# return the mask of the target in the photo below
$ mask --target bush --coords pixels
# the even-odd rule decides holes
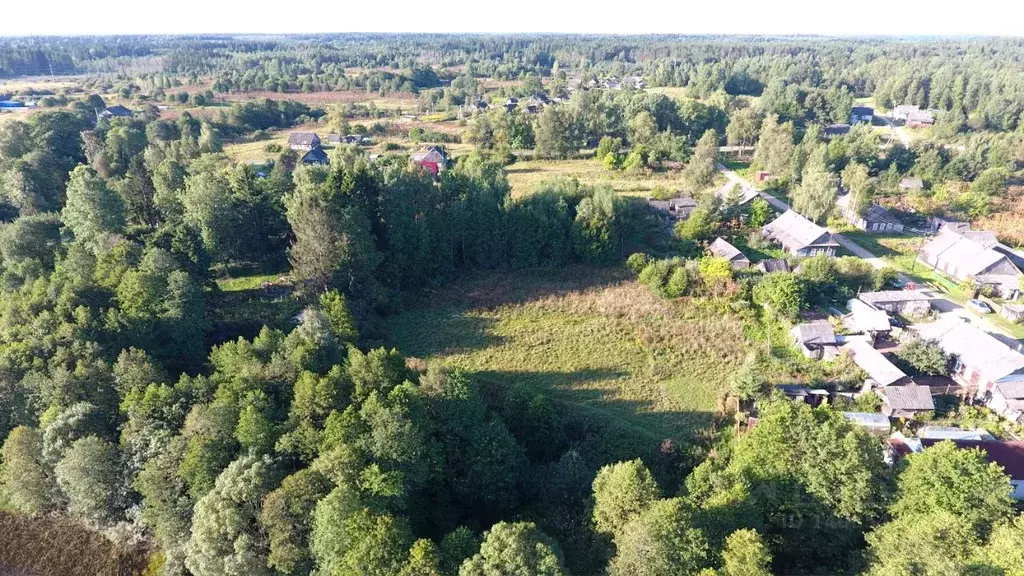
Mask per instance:
[[[270,143],[265,146],[265,151],[271,153],[280,153],[282,150],[282,146],[278,143]]]
[[[639,275],[644,269],[651,262],[651,258],[645,253],[634,253],[627,258],[626,265],[634,274]]]
[[[683,296],[687,294],[687,290],[690,284],[690,280],[685,267],[680,266],[673,270],[663,291],[665,295],[670,298],[675,298]]]

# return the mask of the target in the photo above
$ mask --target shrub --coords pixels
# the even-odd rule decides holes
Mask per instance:
[[[663,291],[665,296],[671,298],[675,298],[683,296],[687,294],[687,289],[691,283],[685,267],[679,266],[674,269],[670,275],[667,283]]]
[[[648,265],[651,261],[651,259],[646,253],[634,253],[628,257],[626,264],[629,269],[635,274],[639,275]]]

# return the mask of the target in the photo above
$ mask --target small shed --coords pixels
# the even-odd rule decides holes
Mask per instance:
[[[690,215],[697,205],[696,200],[688,196],[683,195],[667,200],[658,200],[651,198],[648,199],[648,204],[653,208],[667,214],[672,218],[680,220],[688,219]]]
[[[728,261],[732,269],[746,269],[750,267],[750,261],[740,250],[719,236],[710,245],[708,249],[711,254],[718,257],[723,258]]]
[[[799,324],[791,329],[790,333],[796,345],[807,358],[822,360],[832,360],[838,355],[838,346],[833,327],[826,321],[815,322]]]
[[[931,298],[919,290],[891,290],[887,291],[864,292],[858,295],[859,300],[876,309],[885,311],[890,314],[904,314],[910,316],[921,316],[928,313],[931,308]]]
[[[1018,304],[1003,304],[1000,309],[1000,316],[1012,322],[1017,323],[1024,322],[1024,305]]]
[[[934,410],[934,404],[929,387],[924,386],[908,385],[904,386],[890,386],[879,389],[876,392],[882,401],[881,412],[888,417],[913,418],[919,413]]]

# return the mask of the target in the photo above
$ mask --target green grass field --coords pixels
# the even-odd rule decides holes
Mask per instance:
[[[552,178],[565,177],[576,178],[583,184],[590,185],[607,184],[618,194],[645,198],[651,196],[655,188],[661,187],[671,192],[682,192],[693,193],[683,180],[681,173],[672,171],[650,172],[638,175],[634,175],[619,171],[608,170],[597,160],[590,158],[563,160],[522,160],[505,167],[513,197],[531,194],[538,183]],[[719,187],[725,180],[720,175],[712,189]]]
[[[727,387],[728,377],[741,360],[747,346],[740,321],[707,304],[663,300],[631,279],[624,269],[599,269],[575,267],[560,271],[503,273],[458,281],[388,320],[393,342],[404,354],[467,371],[477,378],[509,385],[523,383],[568,406],[624,423],[652,438],[691,438],[710,425],[720,392]]]

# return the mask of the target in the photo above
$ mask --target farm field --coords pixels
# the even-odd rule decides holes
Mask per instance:
[[[459,281],[388,320],[394,344],[407,355],[466,371],[476,378],[512,385],[521,383],[545,392],[566,405],[624,422],[653,438],[688,438],[709,426],[719,393],[726,388],[728,377],[742,359],[746,346],[740,322],[710,307],[663,300],[632,279],[624,269],[597,269],[576,267],[560,271],[503,273]]]

